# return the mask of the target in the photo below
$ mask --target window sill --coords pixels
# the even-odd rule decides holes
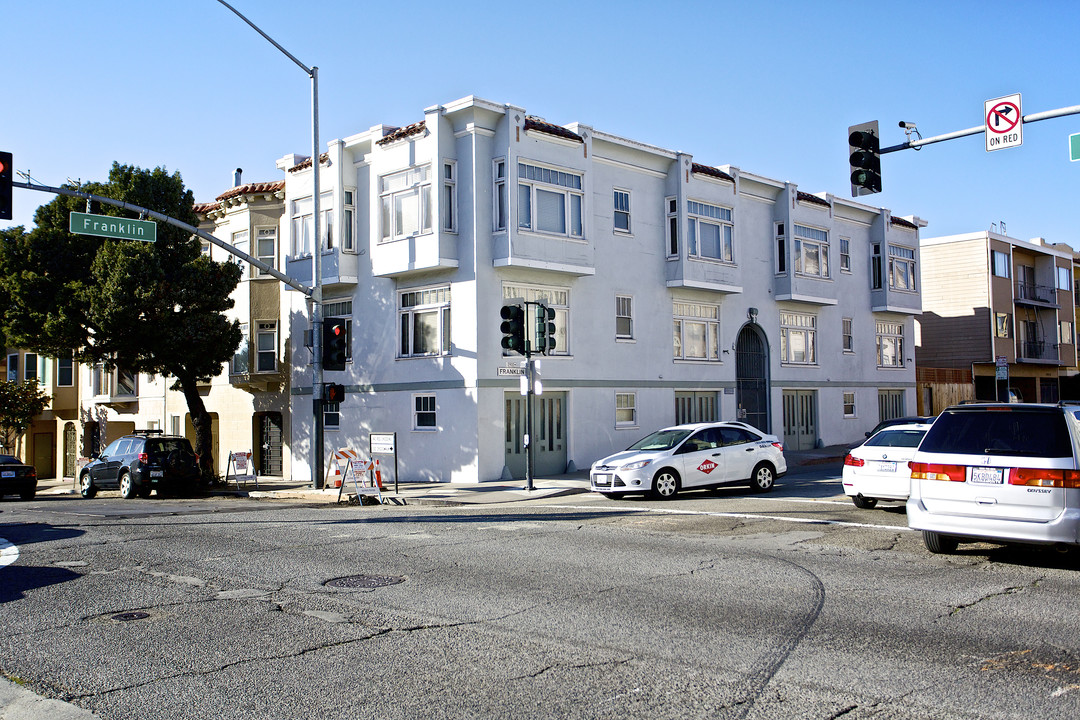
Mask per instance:
[[[523,235],[527,235],[542,238],[563,240],[577,243],[588,244],[588,240],[581,236],[581,237],[555,233],[550,233],[538,230],[534,230],[530,228],[518,227],[518,234]]]
[[[673,358],[673,361],[677,364],[724,364],[720,359],[694,358]]]
[[[689,259],[693,261],[725,266],[733,268],[737,268],[739,264],[735,261],[731,261],[718,258],[713,258],[696,255],[690,255]]]
[[[833,279],[832,276],[826,276],[811,274],[797,271],[793,274],[797,277],[816,280],[823,280],[830,281]]]
[[[636,344],[636,338],[632,337],[616,337],[615,340],[616,343],[632,344]]]
[[[377,245],[384,245],[411,240],[423,237],[431,236],[435,234],[433,231],[425,231],[403,236],[398,236],[391,238],[382,238],[378,240]]]

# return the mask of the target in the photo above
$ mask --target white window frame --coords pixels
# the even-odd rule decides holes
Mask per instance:
[[[1074,333],[1074,321],[1059,321],[1058,338],[1059,344],[1064,344],[1071,345],[1075,344]]]
[[[1009,254],[996,250],[991,250],[991,270],[994,277],[1011,278],[1011,264]]]
[[[793,222],[794,256],[794,271],[797,275],[827,279],[831,277],[829,252],[830,246],[828,230]]]
[[[493,160],[493,192],[492,196],[493,230],[497,232],[503,232],[507,230],[509,211],[507,192],[507,182],[506,161],[505,157]]]
[[[840,272],[849,274],[852,273],[850,251],[850,238],[846,237],[839,237],[840,253]]]
[[[774,231],[776,254],[776,274],[780,275],[786,274],[787,270],[786,242],[785,223],[777,221],[774,225]]]
[[[871,266],[871,290],[881,290],[883,287],[883,271],[881,249],[880,243],[872,243]]]
[[[916,292],[917,287],[916,276],[916,252],[914,248],[900,245],[889,244],[888,248],[889,256],[889,289],[905,292]]]
[[[666,253],[668,258],[675,258],[679,257],[679,229],[678,202],[676,197],[672,196],[667,196],[665,200],[667,227],[667,246]]]
[[[241,342],[234,354],[230,362],[230,373],[235,375],[246,374],[250,372],[250,334],[248,322],[240,323],[242,337]]]
[[[904,368],[904,326],[902,322],[884,321],[879,320],[876,324],[877,366],[883,369]]]
[[[302,198],[298,198],[292,201],[291,216],[291,259],[302,258],[311,256],[313,245],[312,239],[313,231],[313,208],[312,195]]]
[[[278,321],[257,321],[255,338],[256,342],[255,349],[255,365],[254,372],[260,373],[271,372],[276,372],[278,368]],[[263,361],[268,354],[272,360],[272,366],[268,369],[264,368]]]
[[[853,418],[857,417],[856,395],[855,391],[843,391],[842,396],[842,407],[843,417],[848,418]]]
[[[250,231],[247,229],[231,232],[230,244],[236,249],[246,254],[251,255],[250,238]],[[238,264],[241,262],[237,256],[230,255],[230,259]],[[244,277],[249,274],[245,268]]]
[[[632,233],[631,216],[631,190],[615,187],[613,190],[613,232],[628,235]]]
[[[570,290],[564,287],[525,285],[506,283],[503,287],[503,299],[522,298],[528,302],[540,302],[555,311],[555,317],[553,321],[556,326],[556,345],[555,350],[549,353],[548,357],[557,356],[568,356],[570,352],[569,337]],[[512,351],[503,349],[503,355],[517,355]],[[527,325],[526,334],[532,331]]]
[[[636,392],[615,392],[615,426],[625,428],[638,426],[636,408]]]
[[[1057,266],[1056,271],[1057,289],[1066,291],[1070,291],[1072,287],[1071,276],[1071,269],[1067,267]]]
[[[677,300],[673,301],[673,359],[683,361],[720,362],[719,344],[720,328],[720,310],[719,305]],[[686,355],[687,347],[694,344],[704,345],[704,355]],[[694,338],[698,343],[690,342]]]
[[[734,251],[734,233],[733,208],[717,205],[696,200],[687,200],[688,229],[688,252],[691,258],[731,264],[735,264]],[[706,255],[701,252],[701,226],[716,227],[718,255]]]
[[[441,167],[442,193],[440,200],[440,211],[441,219],[440,226],[443,231],[454,233],[458,232],[458,205],[457,182],[457,162],[452,160],[442,160]]]
[[[398,358],[409,358],[447,356],[451,354],[451,290],[449,285],[421,288],[413,288],[398,292],[399,335],[398,350]],[[433,321],[435,336],[434,347],[421,352],[416,351],[418,322],[425,328],[432,327],[424,321]]]
[[[437,398],[435,393],[416,393],[411,396],[413,424],[412,431],[429,432],[438,430],[438,414]],[[421,420],[429,416],[432,422],[422,424]]]
[[[628,295],[615,295],[615,323],[616,329],[615,336],[617,340],[634,340],[633,297]]]
[[[342,250],[349,252],[355,252],[355,230],[354,226],[355,210],[355,189],[347,189],[343,191],[344,197],[342,239]]]
[[[1007,339],[1013,337],[1012,322],[1012,313],[995,313],[995,337]]]
[[[380,243],[394,241],[432,233],[431,163],[427,163],[380,176],[378,180],[378,186],[380,193]],[[406,214],[411,216],[414,208],[416,215],[408,225],[404,222]],[[405,201],[415,197],[415,207],[406,208]]]
[[[277,269],[276,261],[278,242],[277,243],[278,230],[276,226],[255,227],[255,235],[256,237],[254,251],[253,255],[258,259],[272,268]],[[255,276],[268,276],[268,273],[264,273],[260,268],[253,268]],[[264,251],[264,241],[269,240],[270,248],[268,252]]]
[[[585,210],[584,177],[582,173],[540,164],[535,162],[521,160],[517,163],[518,183],[518,226],[519,230],[580,240],[584,237]],[[563,229],[539,227],[542,221],[538,209],[542,203],[540,198],[560,195],[562,202],[561,220]]]
[[[853,318],[842,318],[842,351],[847,354],[854,354],[853,331]]]
[[[71,357],[66,358],[57,358],[57,387],[74,387],[76,374],[75,360]],[[67,382],[63,380],[65,372],[68,376]]]
[[[781,310],[780,315],[780,341],[781,363],[788,365],[805,365],[810,366],[817,365],[816,328],[817,315]]]

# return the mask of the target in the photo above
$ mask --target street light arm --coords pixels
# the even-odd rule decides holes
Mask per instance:
[[[313,70],[305,65],[298,59],[252,22],[241,13],[224,0],[217,1],[231,11],[272,44],[280,51],[301,68],[308,76],[313,76]]]

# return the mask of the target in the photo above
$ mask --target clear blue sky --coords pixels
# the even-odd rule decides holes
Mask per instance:
[[[732,164],[746,171],[797,183],[802,190],[850,197],[846,133],[848,125],[878,119],[886,146],[906,139],[897,121],[915,121],[925,138],[981,125],[984,100],[1022,92],[1025,115],[1080,104],[1080,2],[1062,1],[902,2],[593,1],[369,3],[339,0],[232,0],[232,4],[304,63],[320,67],[321,137],[324,142],[354,134],[377,124],[402,125],[421,120],[423,108],[471,95],[519,106],[556,124],[579,121],[603,131],[694,155],[696,161],[712,165]],[[13,151],[16,168],[51,186],[70,179],[103,180],[113,161],[180,172],[198,202],[210,201],[231,186],[233,168],[242,167],[245,182],[280,179],[274,160],[291,152],[310,154],[310,82],[296,65],[215,0],[164,2],[145,0],[0,0],[0,23],[5,41],[0,102],[0,149]],[[883,192],[861,200],[929,221],[924,237],[983,230],[1004,222],[1011,237],[1042,237],[1080,249],[1080,163],[1069,163],[1067,136],[1080,130],[1080,115],[1025,125],[1023,147],[986,153],[982,134],[883,157]],[[53,196],[16,189],[14,224],[32,225],[33,210]]]

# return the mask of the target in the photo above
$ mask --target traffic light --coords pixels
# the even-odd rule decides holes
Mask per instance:
[[[521,354],[526,355],[525,330],[525,310],[523,305],[513,304],[502,305],[500,314],[503,320],[500,329],[503,334],[501,344],[503,348]]]
[[[323,399],[326,403],[339,403],[343,401],[345,392],[344,385],[340,384],[328,383],[324,385]]]
[[[14,172],[12,166],[12,153],[0,151],[0,219],[11,220],[13,216],[12,185]]]
[[[329,318],[323,320],[322,351],[322,364],[324,370],[335,371],[344,371],[346,363],[347,341],[346,320],[339,318]]]
[[[555,313],[554,309],[542,304],[537,305],[536,320],[536,341],[535,343],[536,351],[546,355],[554,350],[556,345],[555,337],[556,327],[554,323]]]
[[[877,120],[849,127],[849,143],[852,197],[882,192],[879,133]]]

